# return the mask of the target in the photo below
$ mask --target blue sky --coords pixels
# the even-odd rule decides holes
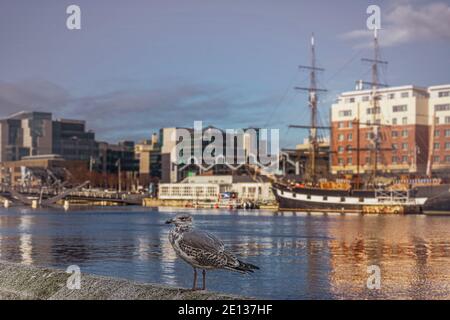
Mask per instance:
[[[302,140],[305,132],[286,129],[290,123],[302,124],[308,121],[307,96],[294,90],[294,86],[307,86],[307,74],[300,72],[296,66],[309,63],[309,36],[314,31],[316,39],[318,63],[327,70],[319,78],[319,84],[330,91],[321,97],[320,111],[322,120],[326,124],[330,105],[339,92],[353,89],[356,79],[370,79],[369,67],[360,61],[361,57],[371,56],[370,33],[366,31],[367,5],[374,4],[380,5],[382,30],[380,34],[383,58],[390,62],[387,72],[382,74],[382,80],[392,85],[414,84],[424,86],[450,82],[450,1],[416,1],[412,0],[376,1],[346,0],[341,1],[197,0],[43,0],[37,1],[1,0],[0,8],[0,117],[21,110],[50,110],[58,117],[80,118],[88,121],[88,127],[96,131],[98,138],[113,142],[122,139],[146,139],[161,127],[193,125],[194,120],[224,128],[240,128],[250,126],[280,128],[282,146],[291,147]],[[81,9],[82,30],[66,29],[66,6],[77,3]]]

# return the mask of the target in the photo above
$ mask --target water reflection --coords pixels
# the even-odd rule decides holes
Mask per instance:
[[[26,234],[26,233],[20,235],[20,244],[21,262],[24,264],[30,265],[33,263],[32,252],[32,240],[31,242],[32,237],[31,234]]]
[[[361,217],[339,224],[330,225],[329,234],[334,238],[329,243],[331,271],[330,276],[331,292],[338,298],[379,298],[412,299],[450,298],[450,273],[448,269],[449,257],[449,222],[447,218],[435,218],[419,216],[391,217]],[[378,265],[381,269],[381,290],[367,290],[366,281],[368,277],[367,268],[371,265]]]
[[[402,216],[368,216],[331,214],[277,213],[266,211],[228,211],[188,210],[193,214],[197,227],[211,231],[223,239],[227,247],[245,260],[260,266],[261,270],[250,276],[245,276],[223,271],[210,272],[208,276],[209,289],[264,298],[289,299],[355,299],[404,298],[409,299],[450,298],[450,271],[448,267],[450,260],[450,217]],[[0,208],[0,259],[63,268],[73,264],[79,265],[84,272],[127,278],[138,281],[162,283],[169,285],[191,287],[192,268],[177,258],[168,241],[169,227],[163,224],[167,217],[176,213],[176,208],[155,211],[139,208],[105,208],[98,210],[87,209],[67,212],[36,210],[15,208],[6,210]],[[367,267],[371,265],[378,265],[381,269],[381,290],[368,290],[366,284],[368,276]]]

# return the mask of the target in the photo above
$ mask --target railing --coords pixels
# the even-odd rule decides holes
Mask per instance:
[[[409,190],[394,190],[376,189],[375,192],[375,196],[378,200],[378,202],[383,203],[389,202],[390,203],[406,203],[410,201],[410,195]]]

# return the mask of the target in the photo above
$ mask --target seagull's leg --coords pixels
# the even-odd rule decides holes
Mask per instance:
[[[206,290],[206,270],[203,269],[202,273],[203,279],[203,283],[202,290]]]
[[[194,270],[194,277],[192,290],[196,290],[197,280],[197,271],[195,267],[193,268]]]

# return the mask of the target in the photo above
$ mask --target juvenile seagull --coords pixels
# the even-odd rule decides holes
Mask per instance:
[[[212,234],[204,231],[194,229],[192,226],[193,218],[188,214],[181,214],[172,219],[166,221],[166,225],[174,223],[175,227],[169,232],[169,240],[177,255],[178,256],[193,267],[194,271],[193,290],[198,290],[197,285],[197,268],[202,269],[203,283],[202,290],[206,290],[206,270],[217,269],[226,269],[243,273],[252,273],[254,269],[259,269],[257,266],[240,261],[232,254],[224,249],[224,243]]]

